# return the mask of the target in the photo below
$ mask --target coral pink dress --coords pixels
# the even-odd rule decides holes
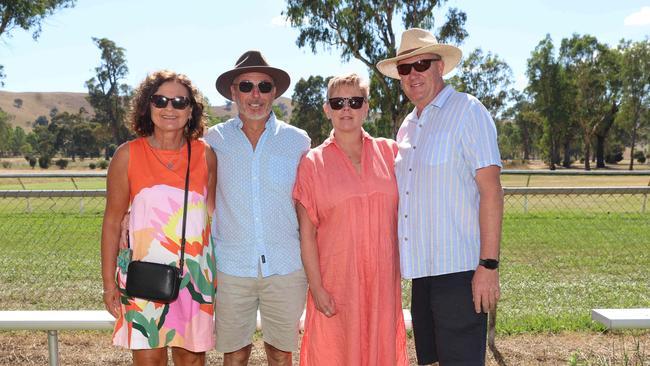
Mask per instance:
[[[309,217],[317,229],[317,243],[322,283],[336,303],[337,314],[329,318],[317,310],[312,296],[308,293],[305,329],[300,352],[300,366],[348,365],[397,366],[407,365],[406,336],[401,303],[401,285],[397,239],[397,214],[398,194],[394,172],[394,158],[398,148],[394,141],[381,138],[374,139],[364,131],[360,175],[345,154],[337,145],[333,134],[321,145],[309,151],[300,164],[293,197],[305,207]]]
[[[186,235],[184,275],[177,300],[168,304],[128,297],[125,291],[129,253],[128,248],[120,248],[116,277],[121,294],[121,315],[116,319],[113,340],[115,345],[131,349],[149,349],[170,346],[179,347],[195,352],[209,351],[215,344],[213,313],[215,263],[210,236],[210,229],[207,210],[207,185],[208,177],[204,142],[195,139],[192,143]],[[133,260],[138,260],[175,265],[179,262],[184,196],[185,177],[187,166],[187,145],[179,151],[154,150],[144,137],[129,142],[129,155],[128,176],[131,204],[129,232]],[[162,161],[173,161],[174,165],[170,170]]]

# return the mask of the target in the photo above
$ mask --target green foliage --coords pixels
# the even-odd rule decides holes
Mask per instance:
[[[283,13],[300,33],[295,43],[301,48],[308,47],[316,54],[320,45],[327,50],[333,47],[341,51],[341,60],[346,62],[353,58],[359,60],[369,69],[371,88],[370,106],[372,111],[371,115],[382,116],[376,123],[376,130],[383,136],[393,137],[399,125],[411,107],[408,101],[402,97],[399,82],[390,80],[379,73],[376,67],[377,61],[396,55],[397,45],[395,28],[407,28],[418,27],[430,30],[434,24],[434,10],[443,6],[447,0],[411,1],[403,0],[384,2],[376,2],[367,0],[357,1],[339,1],[333,0],[323,1],[287,0],[287,8]],[[460,42],[468,35],[464,28],[466,13],[451,7],[446,14],[446,21],[438,23],[443,25],[438,29],[438,39],[443,43]]]
[[[566,72],[570,87],[573,91],[569,103],[573,118],[579,127],[582,136],[583,156],[586,171],[590,169],[591,147],[595,133],[609,109],[611,103],[617,92],[608,86],[607,70],[614,67],[608,64],[614,62],[608,46],[599,42],[595,37],[588,35],[582,36],[575,34],[569,39],[562,39],[560,51],[560,61]]]
[[[0,156],[5,155],[10,151],[10,143],[12,132],[11,126],[9,124],[9,115],[0,108]]]
[[[11,168],[12,164],[11,161],[2,161],[2,163],[1,163],[3,168],[7,169]]]
[[[645,163],[646,161],[646,156],[644,151],[642,151],[637,150],[634,154],[634,159],[638,161],[637,162],[641,163]]]
[[[318,146],[328,137],[330,129],[330,123],[323,110],[323,106],[325,102],[326,95],[329,78],[325,79],[321,76],[311,76],[306,80],[302,78],[296,83],[292,97],[294,107],[290,123],[295,126],[305,130],[311,138],[312,146]]]
[[[513,93],[509,88],[512,83],[512,72],[509,66],[496,55],[493,55],[490,51],[484,54],[482,48],[477,48],[465,57],[455,76],[448,81],[456,90],[470,94],[476,97],[488,110],[495,121],[499,120],[506,106],[509,95]]]
[[[96,164],[94,162],[90,162],[92,163],[89,163],[89,168],[92,170],[96,169]]]
[[[37,161],[38,160],[34,157],[32,156],[31,155],[28,159],[29,164],[32,169],[34,169],[36,165]]]
[[[64,158],[56,160],[55,165],[59,167],[60,169],[64,169],[68,166],[69,162],[67,159],[62,159]]]
[[[619,47],[622,51],[622,71],[621,69],[622,88],[621,123],[627,128],[629,136],[629,146],[633,157],[636,145],[640,136],[650,128],[650,40],[646,39],[635,43],[623,43]],[[629,169],[633,170],[634,159],[630,158]]]
[[[272,105],[272,110],[276,116],[277,119],[284,120],[286,116],[286,105],[284,109],[277,104],[273,104],[275,105]]]
[[[88,80],[85,84],[88,90],[87,100],[95,110],[95,121],[108,126],[112,135],[112,143],[120,144],[128,139],[130,135],[124,121],[131,92],[129,86],[122,82],[128,74],[128,69],[126,61],[124,48],[118,46],[112,41],[106,38],[92,38],[94,42],[101,51],[101,63],[95,70],[96,76]]]
[[[40,156],[38,159],[38,164],[41,169],[48,169],[51,163],[51,157],[49,156],[43,155],[45,156]]]
[[[99,160],[97,164],[100,169],[107,169],[109,164],[110,163],[106,160],[102,159],[103,160]]]
[[[12,29],[20,28],[26,31],[33,31],[32,37],[35,41],[39,37],[41,30],[41,23],[47,16],[51,15],[56,11],[64,8],[73,7],[76,0],[10,0],[10,1],[0,1],[0,36],[8,34]],[[4,86],[4,81],[5,75],[3,65],[0,65],[0,87]]]
[[[552,171],[560,161],[560,147],[565,136],[570,134],[571,120],[566,116],[569,116],[568,106],[566,100],[569,99],[570,89],[563,69],[555,57],[554,47],[550,35],[547,35],[535,48],[527,62],[527,76],[529,80],[529,86],[525,89],[533,104],[534,109],[538,113],[542,128],[542,135],[538,143],[542,157],[549,165]]]
[[[10,1],[2,1],[0,4],[0,36],[16,28],[20,28],[26,31],[33,31],[32,36],[35,41],[39,37],[41,30],[41,23],[46,17],[51,15],[56,11],[64,8],[73,7],[76,0],[12,0]]]
[[[20,98],[16,98],[15,97],[13,106],[18,109],[20,109],[21,108],[23,104],[23,100]]]
[[[32,126],[34,127],[41,126],[47,126],[49,123],[49,121],[47,117],[45,116],[40,116],[33,122]]]

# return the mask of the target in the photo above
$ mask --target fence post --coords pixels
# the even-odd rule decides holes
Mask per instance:
[[[31,203],[29,198],[27,198],[27,211],[28,213],[32,213]],[[24,191],[26,188],[22,181],[20,177],[18,177],[18,180],[20,184]]]
[[[526,193],[524,196],[524,213],[527,214],[528,212],[528,196]],[[526,187],[529,187],[530,179],[531,179],[531,175],[529,174],[527,177]]]
[[[58,366],[59,364],[58,340],[57,330],[48,330],[48,341],[49,363],[50,366]]]

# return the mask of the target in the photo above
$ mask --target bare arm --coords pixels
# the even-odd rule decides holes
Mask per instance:
[[[129,149],[127,144],[123,144],[117,149],[113,158],[110,164],[107,176],[107,185],[106,206],[102,225],[101,248],[101,258],[103,289],[103,298],[106,309],[115,317],[119,315],[119,293],[114,279],[117,263],[117,258],[121,229],[121,221],[129,206],[128,164],[129,158]]]
[[[217,158],[215,152],[206,143],[206,151],[205,153],[207,165],[208,178],[207,197],[207,205],[208,213],[210,216],[213,214],[215,207],[216,185],[217,179]]]
[[[301,255],[303,264],[309,285],[309,289],[314,300],[317,310],[330,317],[336,314],[336,307],[333,299],[322,285],[318,251],[316,239],[316,228],[310,219],[306,210],[302,204],[298,202],[296,205],[300,229],[300,237]]]
[[[477,170],[475,179],[480,193],[479,217],[480,233],[480,259],[499,259],[503,211],[503,191],[500,181],[500,168],[496,166],[490,166]],[[479,265],[476,270],[472,283],[474,303],[476,312],[486,312],[495,308],[500,296],[499,279],[499,270],[491,270]]]

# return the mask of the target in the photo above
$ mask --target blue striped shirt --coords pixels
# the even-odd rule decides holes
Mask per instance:
[[[287,274],[302,269],[298,225],[292,192],[300,159],[310,146],[310,140],[306,132],[279,120],[271,113],[254,151],[242,130],[243,122],[238,117],[211,127],[205,137],[206,142],[212,147],[217,156],[217,173],[216,206],[212,224],[212,234],[214,241],[217,269],[227,274],[242,277],[257,277],[259,267],[263,276]]]
[[[446,86],[423,110],[420,117],[413,111],[406,117],[399,130],[397,137],[399,150],[395,165],[399,191],[399,202],[398,231],[402,277],[407,278],[417,278],[473,270],[478,266],[480,250],[479,211],[479,193],[475,178],[476,170],[491,165],[502,166],[497,143],[495,124],[484,106],[473,96],[455,91],[451,86]]]

